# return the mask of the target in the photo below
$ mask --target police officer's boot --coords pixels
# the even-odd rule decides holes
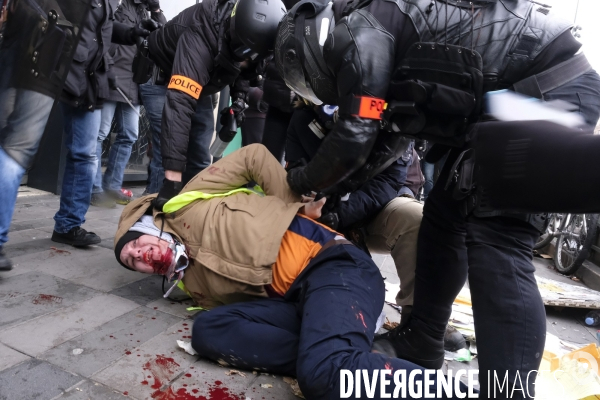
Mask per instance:
[[[380,353],[409,361],[428,369],[438,369],[442,367],[444,358],[444,339],[436,339],[417,327],[413,319],[409,323],[395,328],[375,339],[372,346],[372,352]]]

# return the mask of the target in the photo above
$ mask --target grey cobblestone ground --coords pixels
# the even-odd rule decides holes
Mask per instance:
[[[119,266],[114,258],[112,244],[122,206],[110,210],[90,207],[84,228],[94,231],[102,238],[102,244],[86,249],[78,249],[52,242],[53,215],[58,208],[58,196],[25,188],[19,198],[6,250],[16,265],[12,272],[0,274],[0,400],[33,399],[119,399],[123,398],[171,400],[176,399],[254,400],[259,399],[296,400],[289,384],[281,377],[249,373],[227,375],[229,369],[187,354],[177,347],[176,340],[189,340],[193,313],[186,311],[190,302],[176,303],[161,298],[161,278],[127,271]],[[571,341],[588,343],[595,339],[595,331],[582,326],[575,317],[551,310],[549,314],[549,330],[560,336],[568,335]],[[375,255],[374,259],[390,282],[398,283],[393,262],[389,256]],[[386,313],[391,321],[399,321],[399,312],[386,305]],[[465,368],[451,363],[449,368]],[[139,195],[143,189],[138,188],[133,191]]]

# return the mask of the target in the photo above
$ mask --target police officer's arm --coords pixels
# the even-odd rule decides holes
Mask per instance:
[[[332,132],[327,135],[315,156],[305,168],[290,171],[288,181],[293,189],[300,193],[323,190],[337,184],[349,176],[364,164],[375,143],[379,129],[380,110],[383,105],[393,66],[394,54],[394,38],[385,31],[371,14],[363,10],[358,10],[339,22],[325,44],[324,57],[329,67],[336,77],[339,97],[340,117]]]
[[[162,118],[161,141],[161,148],[164,168],[168,179],[172,181],[181,181],[181,172],[184,171],[187,159],[187,151],[192,118],[195,112],[197,101],[201,94],[203,88],[210,79],[209,73],[213,64],[213,57],[199,57],[199,55],[212,55],[199,31],[199,27],[193,26],[185,31],[179,39],[173,65],[172,74],[168,87]]]
[[[356,224],[365,220],[369,220],[379,213],[391,200],[398,196],[400,190],[406,182],[408,167],[412,158],[412,147],[410,147],[407,155],[398,159],[394,162],[386,169],[368,181],[357,190],[351,193],[347,201],[340,202],[338,207],[332,211],[339,213],[338,214],[339,223],[337,228],[342,230],[350,228]]]

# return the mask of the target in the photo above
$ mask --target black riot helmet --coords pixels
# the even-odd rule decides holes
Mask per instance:
[[[331,2],[327,4],[304,0],[294,6],[283,19],[279,25],[275,47],[275,61],[278,70],[288,87],[299,95],[315,104],[333,104],[337,99],[337,92],[334,78],[323,57],[323,47],[329,35],[335,27],[334,15]]]
[[[230,28],[230,36],[231,38],[230,47],[235,57],[239,60],[254,59],[258,56],[266,56],[269,52],[273,51],[278,25],[286,12],[286,8],[281,0],[238,0],[231,13]]]

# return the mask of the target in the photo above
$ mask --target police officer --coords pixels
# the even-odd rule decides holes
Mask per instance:
[[[197,103],[201,97],[216,93],[228,85],[232,85],[238,76],[251,79],[261,61],[272,52],[278,24],[286,10],[281,0],[269,0],[258,2],[250,0],[206,0],[185,10],[159,30],[153,33],[148,40],[149,57],[169,76],[168,87],[162,121],[161,146],[165,178],[154,205],[159,209],[182,189],[182,173],[185,169],[190,128]],[[233,108],[239,118],[242,107]]]
[[[429,368],[440,368],[443,362],[443,337],[453,301],[469,276],[479,355],[479,378],[483,394],[492,384],[494,371],[502,381],[507,376],[509,385],[496,389],[496,398],[508,398],[514,385],[523,391],[512,391],[512,396],[533,397],[535,376],[543,351],[545,335],[545,311],[535,281],[530,252],[539,232],[536,218],[523,214],[490,212],[465,189],[459,173],[469,157],[467,138],[476,130],[484,91],[509,88],[548,100],[561,99],[573,104],[591,126],[597,122],[599,113],[600,79],[579,52],[580,46],[570,32],[571,24],[555,18],[549,8],[526,1],[357,0],[351,3],[342,0],[329,5],[304,1],[293,7],[280,24],[274,58],[285,81],[298,94],[316,103],[339,104],[341,115],[333,131],[324,139],[315,157],[305,166],[288,172],[288,183],[298,194],[313,190],[348,190],[386,167],[404,148],[399,134],[438,142],[430,152],[429,163],[449,154],[445,166],[427,201],[419,234],[414,306],[409,322],[376,340],[374,350],[393,354]]]

